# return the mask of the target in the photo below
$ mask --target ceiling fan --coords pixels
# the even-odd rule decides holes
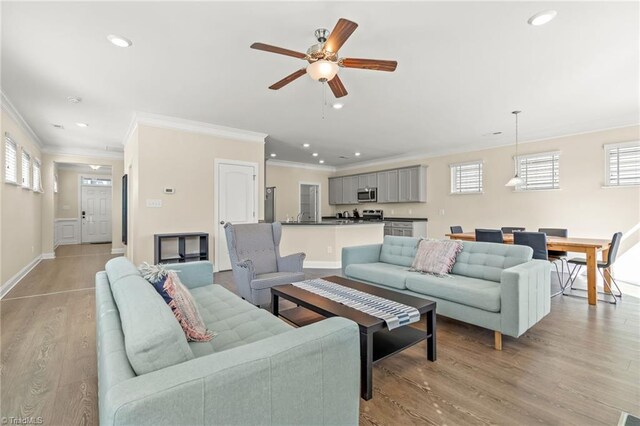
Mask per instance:
[[[340,67],[347,68],[354,68],[392,72],[396,70],[397,61],[385,60],[349,58],[342,58],[338,56],[338,51],[359,25],[346,19],[340,18],[331,33],[326,29],[322,28],[315,31],[315,36],[318,40],[318,44],[313,45],[304,53],[257,42],[252,44],[251,48],[293,57],[307,61],[309,65],[296,71],[269,87],[273,90],[278,90],[305,74],[309,74],[312,79],[322,82],[327,82],[335,97],[339,98],[348,94],[337,73]]]

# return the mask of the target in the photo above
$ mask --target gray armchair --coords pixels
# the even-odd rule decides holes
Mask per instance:
[[[256,306],[269,305],[271,301],[270,288],[277,285],[286,284],[304,279],[303,264],[306,254],[302,253],[292,254],[284,257],[280,257],[279,248],[281,237],[281,225],[278,221],[274,223],[244,224],[234,225],[227,222],[224,226],[234,278],[240,296]]]

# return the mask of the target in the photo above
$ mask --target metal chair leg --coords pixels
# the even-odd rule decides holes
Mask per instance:
[[[562,275],[561,277],[560,271],[556,262],[556,261],[550,262],[554,265],[558,279],[559,287],[560,285],[560,290],[557,292],[551,295],[552,298],[558,295],[563,293],[566,286],[566,285],[563,280],[564,276],[564,259],[560,258],[555,260],[560,260],[560,262],[562,266]]]

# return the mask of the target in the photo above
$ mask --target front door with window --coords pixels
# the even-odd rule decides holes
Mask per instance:
[[[82,243],[96,243],[111,242],[112,237],[111,226],[111,194],[112,190],[111,186],[92,186],[83,184],[81,191],[81,235]]]

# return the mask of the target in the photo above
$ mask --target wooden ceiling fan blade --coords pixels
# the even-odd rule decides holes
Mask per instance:
[[[293,57],[300,59],[306,59],[306,54],[299,52],[275,46],[257,42],[249,46],[254,49],[280,54]]]
[[[347,40],[356,29],[359,25],[354,22],[341,18],[337,23],[326,42],[323,49],[333,53],[337,53],[340,48]]]
[[[301,68],[303,69],[298,70],[279,81],[270,86],[269,89],[276,90],[280,89],[281,88],[295,80],[305,74],[306,74],[306,68]]]
[[[346,68],[353,68],[392,72],[396,69],[397,65],[397,61],[385,60],[368,59],[350,58],[343,58],[341,61],[341,65]]]
[[[332,79],[328,81],[328,84],[333,93],[336,98],[340,98],[347,95],[348,93],[346,89],[338,75],[336,74]]]

